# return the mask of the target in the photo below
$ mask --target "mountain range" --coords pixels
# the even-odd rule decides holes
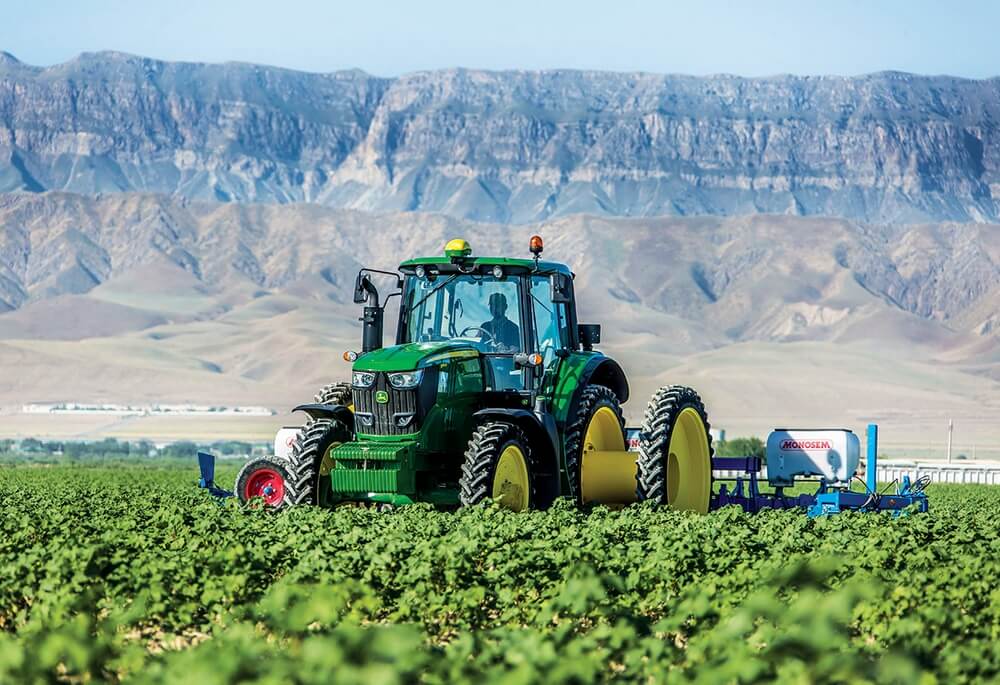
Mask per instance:
[[[44,68],[26,65],[0,52],[0,191],[153,192],[206,201],[286,203],[305,202],[366,211],[427,211],[492,223],[530,223],[578,213],[629,217],[772,214],[835,216],[868,223],[998,220],[1000,205],[1000,82],[886,72],[852,78],[779,76],[769,78],[711,77],[555,70],[494,72],[456,69],[382,78],[355,71],[315,74],[247,64],[170,63],[113,52],[86,53],[66,63]]]
[[[566,71],[488,72],[459,69],[380,79],[358,71],[312,74],[252,65],[167,63],[116,53],[85,54],[64,64],[40,69],[0,52],[0,368],[0,434],[187,438],[199,436],[268,438],[288,408],[349,373],[340,353],[358,347],[358,313],[350,288],[359,265],[390,269],[409,256],[439,253],[449,238],[466,237],[477,254],[523,254],[530,234],[542,234],[548,256],[575,269],[582,318],[604,326],[604,350],[622,361],[634,388],[625,413],[635,422],[656,386],[687,382],[705,395],[713,420],[731,433],[763,435],[777,424],[861,426],[876,419],[890,453],[938,453],[949,418],[960,427],[957,449],[1000,449],[1000,331],[1000,82],[886,73],[857,77],[698,77]],[[19,413],[26,402],[192,403],[269,406],[283,413],[268,421],[49,418]]]

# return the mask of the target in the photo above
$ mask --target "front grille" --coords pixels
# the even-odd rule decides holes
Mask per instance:
[[[417,388],[402,390],[392,388],[385,373],[377,373],[375,383],[369,388],[352,388],[356,420],[356,432],[371,435],[388,436],[413,434],[419,430],[417,411]],[[375,398],[380,391],[388,394],[388,403],[378,403]],[[405,424],[401,425],[401,420],[406,420]]]

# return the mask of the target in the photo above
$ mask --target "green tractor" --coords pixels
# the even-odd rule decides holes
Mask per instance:
[[[236,497],[277,507],[304,504],[331,506],[352,502],[394,506],[427,501],[442,507],[470,506],[491,499],[514,511],[547,507],[559,496],[614,505],[649,499],[681,509],[708,511],[711,493],[711,442],[704,405],[695,391],[678,385],[659,389],[650,402],[636,440],[637,451],[629,451],[622,406],[629,398],[629,385],[620,364],[595,349],[601,334],[599,325],[578,323],[573,274],[565,264],[540,260],[543,241],[536,235],[530,241],[531,258],[477,257],[464,239],[448,242],[444,255],[406,260],[395,273],[362,268],[356,280],[354,302],[364,304],[362,351],[343,355],[353,364],[351,382],[328,385],[312,403],[295,407],[310,419],[288,436],[286,453],[249,461],[237,476]],[[384,306],[372,279],[392,277],[399,302],[395,345],[383,347]]]

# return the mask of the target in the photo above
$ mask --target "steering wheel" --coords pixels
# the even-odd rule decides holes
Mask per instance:
[[[479,326],[469,326],[460,331],[459,337],[466,337],[466,333],[477,331],[481,333],[481,337],[488,337],[489,341],[482,341],[494,346],[496,346],[496,340],[494,336],[487,330]]]

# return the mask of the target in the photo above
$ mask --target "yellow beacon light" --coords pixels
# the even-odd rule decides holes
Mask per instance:
[[[453,239],[448,242],[445,247],[445,255],[453,260],[460,259],[470,256],[472,251],[471,247],[467,241],[463,239]]]

